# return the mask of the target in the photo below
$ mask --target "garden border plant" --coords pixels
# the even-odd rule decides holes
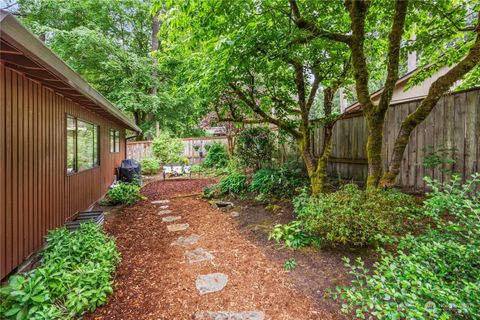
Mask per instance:
[[[79,317],[88,312],[92,312],[107,301],[107,296],[113,292],[113,275],[120,258],[114,239],[104,234],[98,225],[91,223],[84,223],[76,232],[71,232],[64,228],[60,228],[49,232],[46,246],[41,253],[44,263],[37,268],[23,275],[17,275],[10,277],[8,284],[0,288],[0,319],[70,319]]]
[[[396,240],[398,250],[394,253],[380,250],[381,260],[375,264],[373,273],[366,269],[362,260],[358,258],[354,264],[346,259],[346,266],[350,268],[350,273],[354,278],[351,286],[338,288],[329,294],[335,299],[341,298],[344,302],[342,306],[344,312],[349,313],[354,312],[360,319],[372,316],[381,319],[480,319],[480,271],[478,258],[480,254],[480,193],[474,190],[480,186],[480,174],[473,174],[470,180],[463,184],[458,176],[454,176],[450,182],[440,183],[425,177],[427,184],[432,190],[425,201],[420,217],[431,222],[426,228],[425,232],[416,236],[408,234]]]

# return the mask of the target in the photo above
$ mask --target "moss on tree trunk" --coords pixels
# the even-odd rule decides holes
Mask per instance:
[[[424,121],[431,112],[439,100],[451,87],[451,86],[480,63],[480,11],[478,17],[479,21],[476,27],[476,40],[468,55],[461,61],[444,75],[439,78],[432,84],[426,97],[420,103],[416,110],[407,116],[407,118],[402,122],[399,133],[395,141],[392,155],[387,172],[383,176],[379,185],[385,188],[394,186],[395,180],[400,170],[400,167],[404,152],[408,144],[411,132],[420,124]]]

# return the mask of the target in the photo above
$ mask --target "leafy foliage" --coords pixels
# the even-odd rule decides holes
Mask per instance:
[[[209,185],[204,188],[202,192],[202,198],[207,199],[211,199],[215,197],[218,193],[219,191],[217,183],[212,185]]]
[[[249,190],[253,192],[257,192],[264,195],[282,197],[291,197],[297,193],[300,188],[305,186],[308,182],[305,172],[302,169],[299,163],[295,162],[291,162],[283,165],[276,169],[261,169],[255,172],[250,183]]]
[[[298,264],[297,263],[295,259],[292,258],[288,260],[283,264],[283,268],[286,270],[292,270],[296,268]]]
[[[47,245],[42,254],[44,263],[36,269],[24,275],[18,275],[10,277],[8,284],[0,288],[0,319],[69,319],[82,316],[87,311],[92,312],[99,306],[105,303],[108,295],[112,293],[112,275],[120,259],[114,240],[103,233],[97,225],[88,223],[81,225],[78,231],[70,232],[63,228],[52,231],[47,235]]]
[[[251,127],[240,132],[236,142],[236,154],[242,163],[247,167],[257,170],[268,164],[272,161],[274,146],[272,134],[271,134],[269,129],[261,127]]]
[[[306,232],[319,238],[323,244],[331,245],[340,244],[349,244],[357,246],[361,246],[374,244],[379,236],[386,236],[395,234],[399,230],[401,222],[415,206],[413,198],[396,190],[373,190],[368,192],[361,190],[356,184],[348,184],[341,187],[339,191],[317,197],[309,197],[305,192],[293,200],[298,219]]]
[[[135,183],[120,182],[114,186],[108,191],[107,195],[109,199],[111,204],[127,204],[129,205],[134,203],[141,199],[142,197],[140,193],[140,186]]]
[[[181,139],[176,138],[171,136],[167,133],[161,133],[158,137],[153,140],[152,145],[152,151],[155,157],[162,163],[178,163],[182,161],[184,149],[184,145]]]
[[[247,182],[247,177],[242,173],[238,171],[231,171],[228,175],[220,180],[218,187],[221,193],[226,194],[232,194],[239,195],[243,194],[247,191],[248,187]]]
[[[108,99],[121,109],[131,114],[144,133],[145,137],[152,137],[155,130],[155,121],[160,122],[161,130],[168,130],[177,135],[188,135],[195,132],[195,125],[203,113],[197,98],[185,89],[185,79],[179,79],[176,75],[185,68],[185,64],[177,57],[168,55],[161,50],[152,53],[152,5],[151,1],[119,0],[100,1],[96,0],[68,1],[46,0],[19,0],[18,5],[18,15],[26,26],[37,35],[45,37],[45,44]],[[162,24],[164,11],[159,10],[159,19]],[[154,64],[154,58],[160,62]],[[155,86],[157,93],[152,93]]]
[[[159,172],[161,166],[160,161],[154,158],[145,158],[140,161],[141,165],[142,173],[149,175],[158,173],[158,170]]]
[[[342,306],[345,312],[355,311],[360,318],[367,318],[370,314],[380,319],[479,319],[480,311],[480,271],[478,258],[480,254],[480,193],[472,191],[480,185],[480,175],[476,174],[463,185],[458,177],[453,177],[451,181],[442,184],[434,180],[426,179],[428,184],[432,189],[422,211],[423,216],[433,222],[423,235],[415,236],[409,234],[401,238],[398,243],[398,252],[395,254],[381,250],[382,258],[375,266],[375,270],[373,274],[366,269],[364,264],[359,258],[354,265],[347,260],[347,264],[351,269],[350,273],[355,277],[351,287],[337,288],[336,292],[332,294],[334,298],[340,297],[347,302]]]
[[[430,147],[424,149],[424,156],[422,160],[422,166],[429,169],[439,169],[443,172],[448,173],[446,174],[451,174],[450,170],[442,168],[442,166],[452,167],[456,162],[453,155],[457,152],[457,148],[441,148],[437,150],[430,146]]]
[[[310,245],[311,244],[318,244],[318,241],[313,237],[306,233],[300,221],[294,221],[288,224],[276,224],[269,234],[268,240],[275,240],[278,242],[282,241],[287,247],[292,248],[298,248]]]
[[[220,143],[214,143],[210,145],[209,144],[207,156],[205,160],[202,164],[203,167],[210,168],[218,168],[225,167],[227,164],[229,159],[227,150],[226,149],[224,144]]]

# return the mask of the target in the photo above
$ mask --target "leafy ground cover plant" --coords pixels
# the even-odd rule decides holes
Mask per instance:
[[[81,225],[78,231],[70,232],[63,228],[52,231],[47,235],[47,245],[41,254],[44,262],[42,265],[26,274],[10,277],[8,284],[0,288],[0,319],[70,319],[81,316],[88,311],[93,311],[99,306],[105,303],[108,295],[113,291],[112,284],[113,274],[120,259],[114,240],[104,234],[98,226],[94,224],[87,223]]]
[[[160,161],[154,158],[146,158],[141,160],[141,169],[143,174],[149,175],[158,173],[160,169],[161,163],[160,165]]]
[[[292,258],[288,260],[283,264],[283,268],[286,270],[292,270],[296,268],[298,264],[296,260],[293,258]]]
[[[432,189],[421,213],[432,222],[425,232],[418,236],[408,234],[398,240],[398,252],[394,253],[381,251],[382,259],[374,265],[375,270],[372,274],[365,267],[363,262],[359,259],[353,265],[346,259],[346,265],[351,269],[350,273],[355,277],[350,287],[338,288],[331,296],[345,300],[343,307],[345,312],[355,312],[358,317],[366,318],[372,315],[380,319],[480,319],[480,218],[480,193],[476,191],[480,184],[480,174],[475,174],[466,184],[461,184],[459,177],[453,177],[450,182],[440,183],[427,178],[427,183]]]
[[[226,194],[242,195],[246,192],[248,188],[246,176],[242,173],[237,171],[231,171],[229,175],[221,179],[218,185],[218,187],[221,193]]]
[[[305,232],[300,221],[294,221],[288,224],[276,224],[269,234],[268,239],[273,240],[284,243],[286,247],[295,249],[313,244],[318,244],[317,238],[316,239]]]
[[[226,147],[221,143],[214,143],[210,145],[206,158],[202,165],[203,167],[210,168],[219,168],[224,167],[228,164],[229,156],[228,158],[228,153]]]
[[[140,187],[135,183],[120,182],[114,186],[108,191],[107,195],[109,199],[111,204],[132,204],[136,202],[142,198],[140,191]]]
[[[402,223],[416,207],[414,199],[410,196],[395,190],[378,190],[364,191],[354,184],[348,184],[341,187],[338,191],[311,198],[306,192],[295,198],[293,202],[297,216],[297,220],[301,222],[303,230],[307,233],[320,239],[322,245],[328,245],[345,244],[357,246],[373,245],[380,238],[398,233]]]
[[[288,163],[281,166],[277,169],[260,169],[254,173],[249,188],[250,192],[256,192],[268,196],[274,196],[282,198],[293,197],[300,189],[308,184],[308,179],[298,163],[292,162],[293,163]]]
[[[202,192],[201,197],[205,199],[210,199],[214,198],[219,192],[217,183],[212,185],[209,185],[204,188]]]

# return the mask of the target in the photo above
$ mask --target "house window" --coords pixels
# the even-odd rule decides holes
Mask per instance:
[[[71,116],[67,116],[67,173],[75,173],[95,167],[99,165],[99,126]]]
[[[120,150],[120,130],[110,129],[110,152],[114,153],[118,153]]]

